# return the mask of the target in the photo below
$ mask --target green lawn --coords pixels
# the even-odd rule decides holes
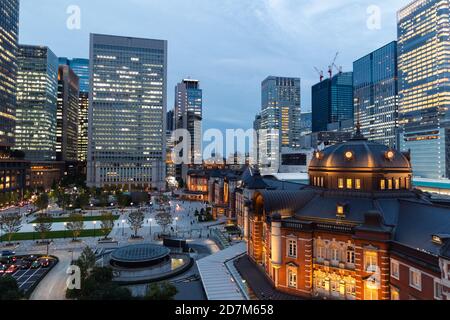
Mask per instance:
[[[38,240],[41,240],[41,235],[36,232],[26,232],[24,233],[20,233],[14,234],[11,240],[12,241]],[[59,239],[63,238],[67,238],[69,239],[73,237],[73,232],[66,230],[68,231],[51,231],[46,234],[45,240]],[[97,230],[91,229],[81,231],[80,238],[93,237],[100,237],[104,237],[105,235],[102,230],[96,229]],[[8,241],[7,235],[3,235],[1,238],[1,241],[4,242]],[[108,234],[111,232],[109,230]]]
[[[52,218],[47,221],[53,223],[57,223],[70,222],[74,220],[70,217],[59,217],[57,218]],[[83,219],[83,221],[87,222],[94,221],[101,221],[106,220],[104,216],[84,216]],[[118,215],[113,215],[113,219],[116,220],[118,220],[120,216]],[[30,223],[37,223],[39,222],[36,218],[35,220]]]

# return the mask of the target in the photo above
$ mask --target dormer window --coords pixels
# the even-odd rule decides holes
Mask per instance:
[[[442,245],[443,244],[442,239],[439,235],[433,235],[432,238],[432,242],[438,245]]]
[[[348,205],[346,204],[338,204],[337,207],[336,214],[338,218],[345,218],[348,210]]]

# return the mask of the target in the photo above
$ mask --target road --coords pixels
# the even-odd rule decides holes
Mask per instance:
[[[72,255],[73,254],[66,251],[59,251],[57,252],[53,252],[51,253],[59,258],[59,262],[46,276],[38,285],[33,292],[29,300],[65,300],[66,288],[66,283],[67,277],[66,270],[70,266]]]

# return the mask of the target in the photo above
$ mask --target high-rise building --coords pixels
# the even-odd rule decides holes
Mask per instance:
[[[57,116],[57,141],[56,150],[57,160],[60,161],[76,162],[78,159],[78,146],[79,104],[79,78],[68,65],[60,65],[58,72],[58,93]]]
[[[19,0],[2,0],[0,3],[0,89],[0,148],[10,148],[14,146],[14,135],[16,115],[15,116],[16,100],[17,59],[18,43],[19,21]]]
[[[343,120],[353,119],[354,115],[353,98],[353,72],[345,72],[337,74],[331,78],[326,79],[318,83],[312,87],[312,131],[314,132],[327,131],[327,125],[331,123],[339,122]]]
[[[418,0],[411,3],[399,11],[397,16],[398,32],[399,106],[400,148],[404,151],[410,150],[414,175],[419,177],[436,179],[444,177],[450,177],[450,77],[450,21],[449,16],[450,2],[442,0]]]
[[[18,53],[17,101],[16,118],[17,116],[16,129],[16,148],[23,151],[27,160],[38,161],[49,161],[56,160],[57,95],[58,87],[58,58],[48,47],[40,46],[20,45]]]
[[[280,147],[286,147],[295,148],[299,147],[300,133],[301,99],[300,78],[276,77],[270,76],[262,82],[262,102],[261,125],[261,129],[274,129],[279,131]]]
[[[87,176],[87,185],[96,187],[115,186],[141,189],[154,188],[163,188],[165,184],[166,136],[167,52],[167,41],[93,34],[90,38],[90,73],[89,142]]]
[[[186,129],[189,133],[191,137],[190,147],[188,156],[191,163],[200,164],[202,163],[202,130],[203,108],[203,93],[198,80],[185,79],[178,83],[175,89],[175,125],[176,129]]]
[[[82,162],[86,162],[87,158],[88,148],[88,121],[89,99],[89,82],[90,78],[89,69],[89,59],[77,58],[72,59],[64,58],[59,58],[59,62],[60,64],[69,66],[78,77],[79,79],[79,101],[78,134],[78,160]]]
[[[397,61],[397,42],[394,41],[386,45],[357,60],[353,64],[354,101],[355,119],[359,119],[361,126],[361,130],[365,137],[369,139],[394,148],[398,148],[397,130],[398,128],[398,84]]]

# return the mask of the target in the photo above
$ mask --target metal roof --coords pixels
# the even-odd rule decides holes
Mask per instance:
[[[247,246],[245,242],[242,242],[197,261],[197,265],[206,295],[208,300],[244,300],[246,299],[244,295],[237,284],[235,279],[226,266],[226,262],[246,252]]]

